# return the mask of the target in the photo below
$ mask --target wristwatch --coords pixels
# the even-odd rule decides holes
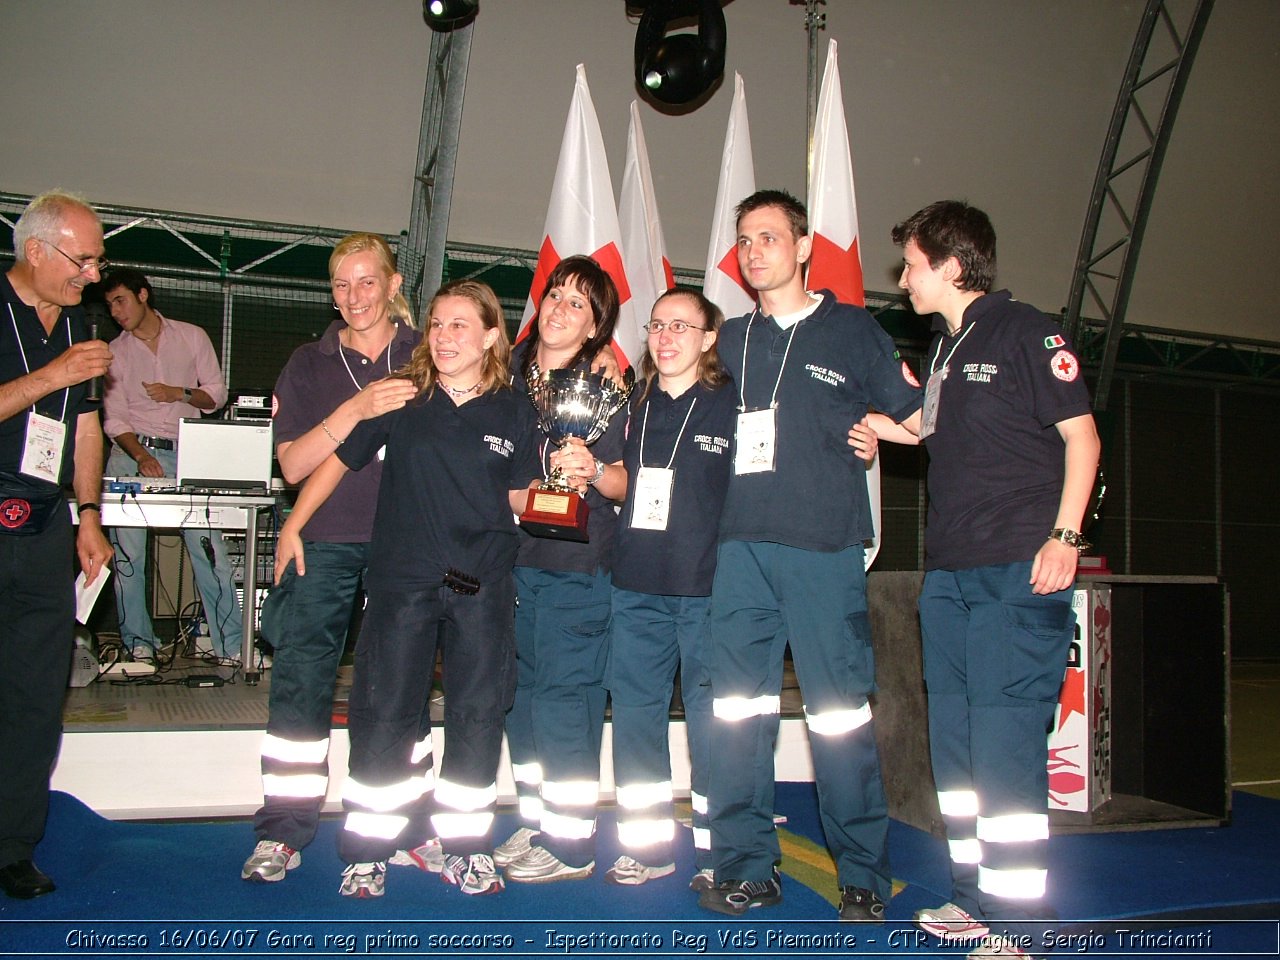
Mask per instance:
[[[1090,548],[1091,544],[1077,531],[1066,528],[1053,528],[1047,539],[1060,541],[1082,553]]]
[[[606,463],[602,460],[595,458],[596,469],[596,473],[588,482],[589,484],[594,485],[600,481],[605,473]]]
[[[182,393],[182,398],[183,402],[190,404],[192,400],[192,390],[189,388],[183,388]]]

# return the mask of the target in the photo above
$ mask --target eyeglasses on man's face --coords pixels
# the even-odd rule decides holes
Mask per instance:
[[[651,320],[642,326],[651,335],[661,334],[664,330],[668,330],[673,334],[678,335],[682,334],[688,330],[705,331],[706,327],[699,327],[682,320],[667,321],[663,320]]]
[[[100,275],[106,272],[110,265],[110,261],[101,257],[97,258],[89,257],[78,259],[68,254],[55,244],[50,241],[41,239],[43,243],[55,250],[75,266],[82,273],[87,273],[96,269]]]

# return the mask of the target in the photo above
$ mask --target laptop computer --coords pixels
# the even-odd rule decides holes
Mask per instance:
[[[270,489],[273,452],[271,421],[185,418],[179,422],[176,477],[179,490],[200,492],[229,491],[249,493],[265,493]]]

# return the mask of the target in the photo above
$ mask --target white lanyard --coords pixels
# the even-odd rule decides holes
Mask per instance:
[[[25,349],[16,322],[16,316],[11,302],[8,307],[15,336],[23,362],[25,371],[29,375],[31,371]],[[65,423],[67,411],[69,392],[69,387],[65,387],[63,393],[62,411],[59,420]],[[67,339],[69,348],[73,345],[69,315],[64,317],[66,324]],[[33,403],[30,409],[35,410],[37,404]]]
[[[339,354],[351,380],[356,388],[357,392],[363,389],[356,377],[345,355],[345,352],[339,335]],[[386,349],[387,371],[388,375],[392,374],[391,358],[392,347],[398,333],[398,322],[394,324],[393,336],[387,345]]]
[[[971,323],[964,331],[952,347],[946,359],[943,363],[943,370],[948,366],[954,354],[960,345],[977,323]],[[940,338],[938,346],[933,359],[930,365],[930,375],[937,373],[937,359],[940,354],[944,338]]]
[[[691,403],[673,446],[670,458],[665,469],[671,469],[679,447],[680,442],[696,402],[696,397]],[[639,465],[643,468],[645,459],[644,452],[645,437],[647,429],[647,418],[650,404],[646,401],[645,406],[644,417],[642,421],[642,431],[640,440]]]
[[[757,306],[748,322],[744,337],[744,343],[742,365],[742,381],[739,388],[740,403],[737,409],[741,412],[746,412],[745,393],[745,382],[747,367],[747,349],[752,322],[759,313],[759,309]],[[805,317],[798,321],[791,329],[769,405],[770,409],[777,408],[776,398],[796,330],[809,317]]]

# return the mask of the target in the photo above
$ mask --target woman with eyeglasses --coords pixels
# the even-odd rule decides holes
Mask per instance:
[[[640,381],[632,399],[623,462],[630,482],[620,518],[613,577],[611,657],[606,683],[612,698],[613,765],[617,793],[619,841],[623,851],[605,877],[618,885],[638,885],[673,874],[675,826],[669,741],[669,712],[678,668],[688,747],[695,868],[689,887],[697,892],[713,884],[707,804],[712,699],[704,656],[706,623],[716,563],[719,521],[731,474],[737,395],[716,350],[723,315],[716,305],[695,289],[675,288],[661,295],[652,308]],[[865,457],[870,431],[863,424],[850,431],[850,441]]]
[[[675,827],[668,731],[674,683],[678,668],[690,759],[696,872],[694,887],[711,867],[706,805],[711,696],[702,656],[706,616],[715,566],[718,523],[730,473],[736,396],[715,348],[722,312],[697,290],[677,288],[662,295],[652,307],[639,383],[632,399],[623,461],[630,483],[621,512],[613,575],[611,657],[606,683],[612,696],[613,757],[619,840],[623,851],[605,877],[619,885],[636,885],[673,874]]]

